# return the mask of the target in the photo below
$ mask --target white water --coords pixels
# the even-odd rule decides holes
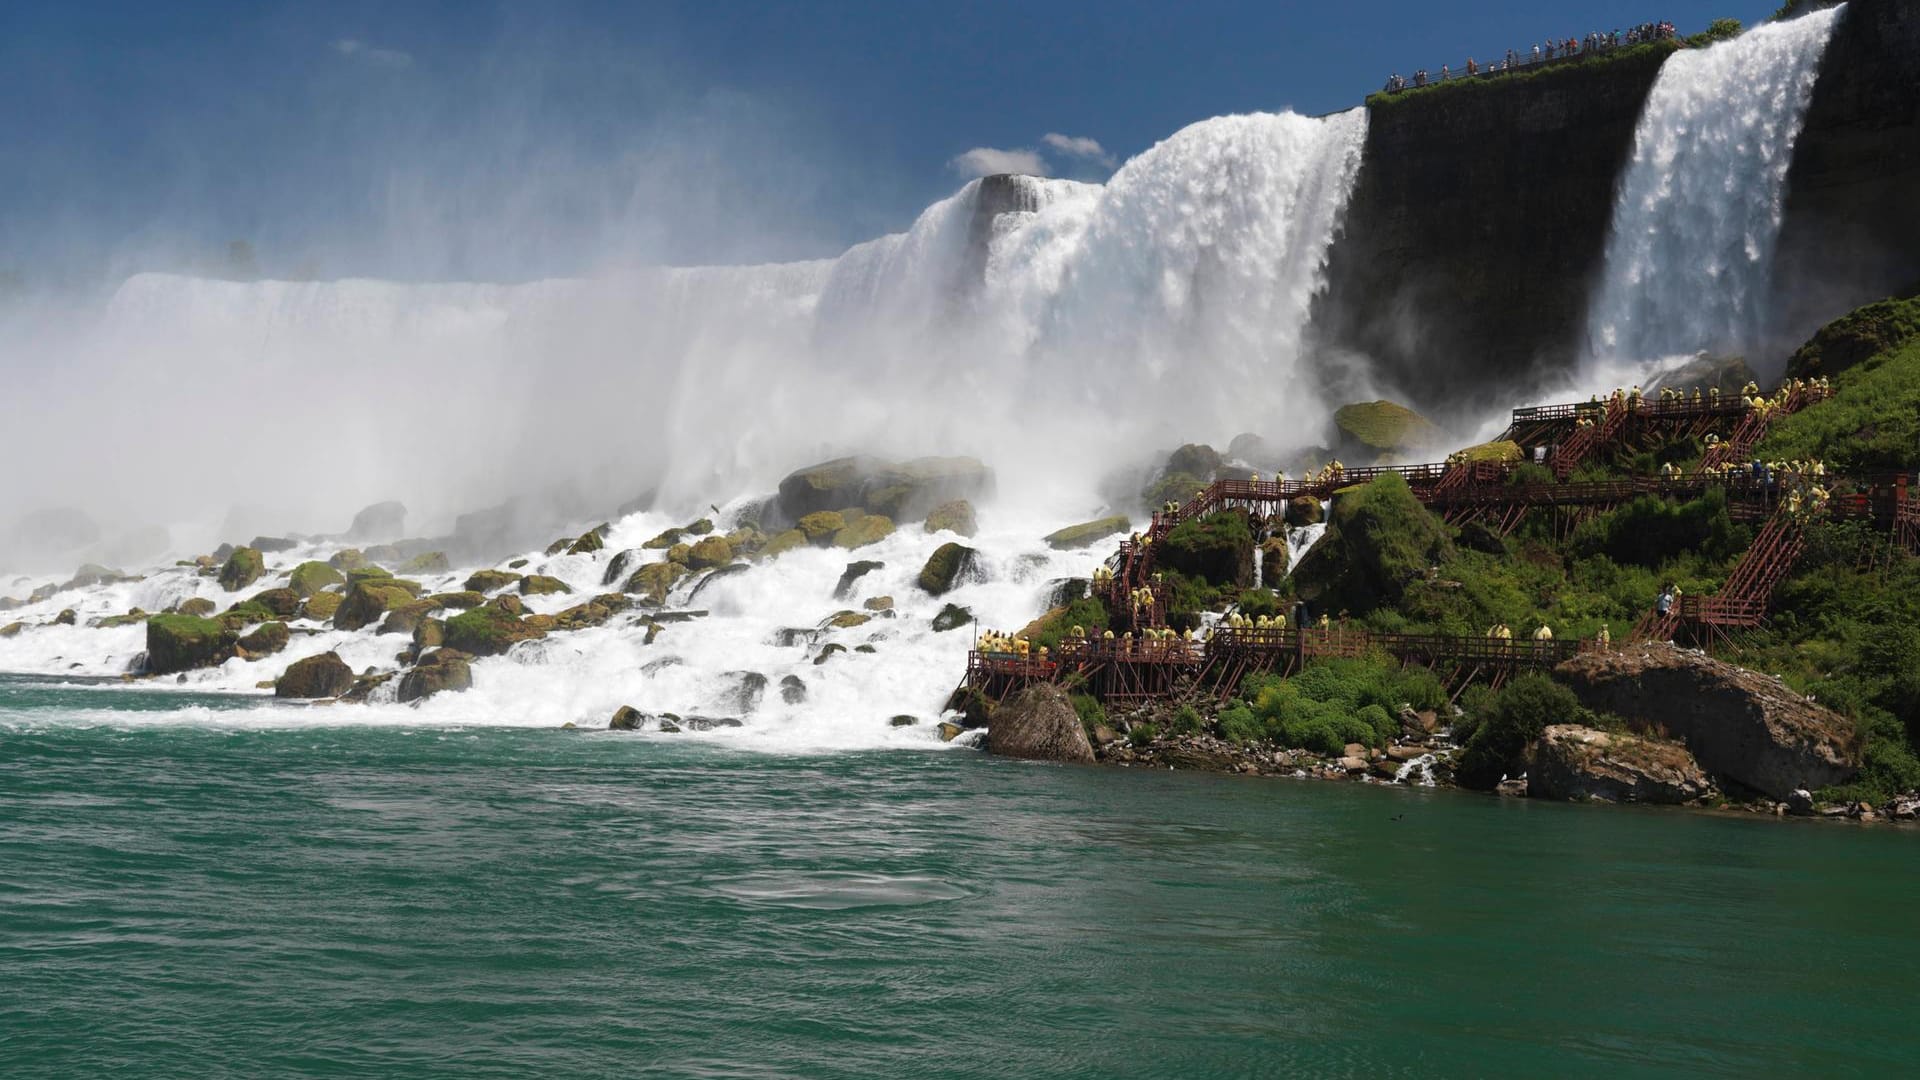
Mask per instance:
[[[1287,114],[1224,117],[1190,126],[1129,162],[1105,185],[1028,180],[1036,210],[999,217],[983,259],[967,260],[977,183],[928,209],[908,232],[857,246],[836,260],[780,266],[671,270],[526,285],[228,282],[145,274],[127,281],[37,400],[86,402],[86,430],[56,409],[7,409],[16,443],[42,447],[43,470],[7,482],[113,495],[120,513],[180,522],[196,499],[215,521],[226,502],[251,500],[277,516],[271,532],[338,530],[356,506],[396,496],[414,508],[409,532],[428,535],[454,514],[542,485],[574,484],[608,507],[658,483],[669,511],[621,519],[599,556],[528,556],[525,569],[569,581],[577,595],[531,599],[531,610],[552,613],[594,594],[612,556],[719,503],[728,511],[769,490],[785,471],[841,452],[974,453],[998,469],[1000,498],[980,507],[982,580],[934,600],[913,583],[940,536],[905,521],[894,537],[856,553],[804,549],[710,584],[690,606],[684,584],[667,606],[708,609],[707,618],[668,626],[650,647],[639,619],[528,643],[475,665],[475,689],[410,706],[279,707],[213,715],[212,723],[604,724],[616,708],[744,718],[747,727],[697,736],[792,749],[932,741],[931,723],[962,670],[972,628],[934,635],[929,622],[948,600],[971,608],[981,627],[1015,631],[1040,612],[1051,580],[1088,575],[1110,549],[1053,553],[1037,538],[1104,509],[1093,482],[1114,466],[1193,439],[1222,443],[1241,430],[1314,442],[1328,412],[1302,362],[1304,323],[1360,162],[1367,114],[1360,110],[1321,120]],[[238,598],[188,570],[164,568],[138,582],[70,592],[0,617],[28,627],[0,644],[0,671],[114,676],[145,646],[142,628],[86,629],[86,620],[208,595],[224,607]],[[355,669],[393,668],[404,639],[295,623],[295,642],[279,656],[189,674],[186,688],[252,693],[296,659],[334,649]],[[792,646],[773,643],[777,630],[808,627],[881,594],[894,598],[896,616]],[[129,449],[157,442],[165,458],[130,453],[105,462],[72,441],[107,428]],[[846,601],[831,593],[852,558],[884,561]],[[730,700],[742,671],[768,677],[766,696],[746,713]],[[268,558],[270,577],[331,549],[320,544]],[[807,682],[805,703],[783,703],[778,684],[789,674]],[[422,582],[434,592],[458,587],[471,567]],[[20,596],[41,579],[0,583],[0,595]],[[49,625],[61,609],[74,608],[80,626]],[[827,641],[850,650],[814,666]],[[918,715],[918,727],[889,728],[890,716]]]
[[[1740,355],[1763,340],[1768,328],[1766,302],[1775,247],[1783,215],[1787,174],[1826,45],[1844,5],[1785,22],[1761,25],[1731,41],[1676,53],[1665,62],[1640,118],[1632,161],[1621,181],[1601,280],[1589,316],[1589,348],[1594,366],[1620,367],[1708,350]]]

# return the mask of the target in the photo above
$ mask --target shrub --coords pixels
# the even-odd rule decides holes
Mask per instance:
[[[1518,771],[1527,746],[1537,738],[1547,725],[1565,723],[1589,723],[1591,718],[1570,689],[1541,674],[1529,673],[1517,677],[1489,700],[1462,752],[1456,770],[1456,781],[1466,788],[1492,789],[1504,775]]]
[[[1106,724],[1108,719],[1105,709],[1098,700],[1087,694],[1071,694],[1070,700],[1082,725],[1090,735],[1096,726]]]
[[[1196,734],[1204,730],[1206,725],[1205,720],[1193,706],[1183,703],[1175,712],[1170,722],[1170,728],[1176,735],[1189,735]]]
[[[1131,726],[1128,735],[1130,743],[1136,747],[1144,746],[1151,742],[1157,737],[1158,733],[1156,726],[1150,723],[1139,723]]]

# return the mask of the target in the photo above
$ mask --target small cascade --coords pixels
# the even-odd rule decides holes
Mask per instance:
[[[1300,561],[1325,534],[1327,527],[1325,523],[1288,528],[1287,539],[1289,551],[1289,567],[1298,566]]]
[[[1729,42],[1677,52],[1665,62],[1640,117],[1632,159],[1620,183],[1602,276],[1589,311],[1589,368],[1636,365],[1705,350],[1737,354],[1762,341],[1769,328],[1764,308],[1793,152],[1833,28],[1845,5],[1758,27]]]

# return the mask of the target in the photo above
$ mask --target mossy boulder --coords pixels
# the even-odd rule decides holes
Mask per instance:
[[[440,606],[460,610],[467,610],[485,603],[485,597],[477,591],[459,591],[453,592],[433,594],[430,598]]]
[[[1343,406],[1335,412],[1334,423],[1343,444],[1335,452],[1355,457],[1393,457],[1436,446],[1444,435],[1437,426],[1407,407],[1383,400]]]
[[[1245,588],[1252,584],[1254,540],[1248,516],[1241,510],[1215,512],[1202,519],[1185,521],[1168,532],[1164,540],[1156,546],[1158,563],[1189,577],[1202,579],[1214,586],[1228,585]]]
[[[687,566],[691,560],[692,546],[687,543],[678,543],[667,549],[667,561],[683,566]]]
[[[850,629],[862,626],[872,621],[873,615],[846,609],[831,616],[823,622],[822,627],[828,629]]]
[[[401,678],[397,693],[398,700],[403,703],[415,702],[442,692],[462,692],[473,686],[470,657],[455,649],[443,647],[425,656]]]
[[[447,555],[437,550],[417,555],[406,561],[400,568],[401,574],[429,575],[442,574],[450,571],[451,565]]]
[[[488,605],[453,616],[446,620],[445,643],[447,647],[474,656],[490,656],[502,654],[519,641],[543,637],[541,630],[526,623],[519,617],[493,606]]]
[[[179,614],[160,614],[147,620],[147,671],[151,674],[162,675],[218,665],[235,655],[238,634],[220,621]]]
[[[307,598],[302,607],[302,617],[323,622],[333,619],[343,599],[343,595],[336,592],[321,592]]]
[[[634,731],[639,729],[645,718],[643,714],[633,707],[623,705],[617,709],[611,718],[608,725],[609,730]]]
[[[870,457],[849,457],[823,463],[793,473],[781,482],[776,506],[783,517],[793,521],[813,513],[858,508],[897,520],[917,518],[943,502],[981,497],[993,491],[992,471],[976,459],[963,457],[931,457],[896,463]]]
[[[339,570],[325,562],[310,561],[299,564],[290,574],[289,585],[300,597],[309,597],[329,587],[343,584],[346,578]]]
[[[937,548],[930,556],[917,579],[920,587],[932,596],[943,595],[965,580],[974,567],[977,551],[954,541]]]
[[[1274,535],[1260,545],[1261,555],[1261,579],[1264,584],[1271,586],[1287,574],[1290,567],[1290,550],[1285,539]]]
[[[388,611],[378,630],[379,634],[402,634],[411,636],[422,622],[435,612],[441,610],[441,605],[435,600],[429,598],[402,603]]]
[[[1444,523],[1418,503],[1403,477],[1389,472],[1367,484],[1343,490],[1334,505],[1327,532],[1294,570],[1294,580],[1302,596],[1323,608],[1344,608],[1359,612],[1400,603],[1410,582],[1424,579],[1427,570],[1448,560],[1453,549]]]
[[[96,628],[111,629],[143,623],[151,616],[137,607],[122,615],[109,617],[91,621],[89,625]]]
[[[725,539],[736,558],[749,558],[760,552],[769,542],[767,535],[758,529],[750,527],[742,527],[726,535]]]
[[[253,548],[244,547],[233,550],[219,572],[217,580],[226,591],[234,592],[246,587],[259,579],[264,574],[264,561],[261,552]]]
[[[484,569],[472,573],[462,586],[465,591],[483,593],[490,593],[514,584],[519,581],[520,575],[504,570]]]
[[[1471,463],[1516,464],[1525,460],[1525,452],[1518,444],[1510,440],[1497,440],[1468,447],[1457,452],[1454,459]]]
[[[375,565],[368,565],[346,571],[346,584],[350,587],[361,582],[379,580],[391,580],[395,577],[390,571]]]
[[[520,580],[519,590],[522,596],[561,594],[567,594],[573,591],[571,587],[556,578],[544,575],[528,575]]]
[[[1862,307],[1825,326],[1794,354],[1789,363],[1787,372],[1790,377],[1805,378],[1836,375],[1879,355],[1891,352],[1920,337],[1920,296],[1882,301]]]
[[[797,528],[783,531],[770,538],[756,554],[760,559],[772,559],[788,552],[808,545],[806,534]]]
[[[1044,538],[1045,542],[1056,550],[1075,550],[1084,549],[1113,536],[1126,533],[1130,527],[1129,519],[1124,516],[1112,516],[1060,529]]]
[[[609,621],[617,614],[628,609],[632,602],[627,596],[616,593],[599,595],[586,602],[564,610],[554,617],[556,627],[562,630],[573,631],[603,625]]]
[[[567,553],[572,555],[591,554],[601,551],[605,547],[602,531],[608,527],[604,525],[582,535],[567,549]]]
[[[239,638],[236,643],[240,654],[251,657],[259,657],[277,653],[285,649],[290,640],[290,632],[283,622],[274,621],[261,624],[249,633]]]
[[[427,618],[420,621],[413,631],[411,641],[416,655],[423,654],[429,649],[438,647],[444,644],[445,636],[445,621],[437,618]]]
[[[75,609],[64,609],[58,613],[53,621],[55,625],[62,625],[71,626],[76,625],[78,617]]]
[[[714,532],[715,524],[710,518],[702,518],[686,526],[686,533],[699,537],[706,536]]]
[[[291,588],[278,588],[264,591],[249,598],[249,602],[260,605],[279,618],[290,618],[296,616],[302,605],[301,595]]]
[[[352,585],[334,613],[333,624],[336,629],[355,631],[378,622],[390,610],[412,602],[415,598],[415,592],[403,587],[393,579],[376,579]]]
[[[355,677],[353,671],[336,652],[329,652],[299,660],[290,665],[275,685],[275,697],[285,699],[311,699],[336,697],[347,692],[354,685]]]
[[[949,531],[970,539],[977,531],[977,522],[974,508],[970,501],[962,499],[942,503],[929,512],[922,525],[927,532]]]
[[[687,565],[693,569],[711,569],[727,565],[732,562],[734,555],[732,545],[723,537],[708,535],[691,546]]]
[[[807,543],[819,546],[826,546],[830,544],[837,533],[846,527],[846,521],[844,515],[836,511],[819,511],[802,516],[796,523],[796,527],[804,536]]]
[[[344,571],[364,567],[367,563],[366,557],[361,550],[353,548],[348,548],[338,551],[328,559],[328,564],[336,569]]]
[[[1325,519],[1324,507],[1320,499],[1310,495],[1299,495],[1287,501],[1284,519],[1287,525],[1298,528],[1322,523]]]
[[[215,618],[229,629],[237,631],[253,625],[273,620],[277,617],[273,610],[253,600],[249,599],[233,606]]]
[[[212,615],[217,609],[217,604],[209,598],[199,597],[191,597],[180,602],[178,606],[178,613],[197,617],[204,617]]]
[[[689,573],[686,566],[669,561],[645,565],[635,572],[625,584],[624,591],[646,597],[656,604],[663,603],[674,584]]]
[[[895,527],[893,521],[885,516],[876,513],[866,515],[850,523],[834,534],[833,545],[845,550],[856,550],[879,542],[892,534]]]
[[[525,614],[525,606],[520,597],[514,594],[508,593],[494,597],[483,606],[504,612],[509,615],[517,617]]]
[[[16,620],[0,627],[0,639],[16,637],[25,629],[24,623]]]
[[[879,613],[893,611],[895,604],[893,596],[879,596],[869,598],[861,605],[867,611]]]
[[[949,602],[932,620],[932,628],[934,632],[946,632],[961,628],[969,624],[974,619],[970,609]]]
[[[685,534],[685,530],[681,528],[670,528],[648,540],[641,546],[646,550],[666,550],[681,542]]]

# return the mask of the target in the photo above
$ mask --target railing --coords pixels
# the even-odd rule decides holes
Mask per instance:
[[[1473,79],[1490,79],[1544,67],[1571,64],[1648,44],[1680,39],[1678,33],[1628,40],[1625,34],[1617,45],[1610,38],[1590,45],[1583,40],[1578,48],[1570,51],[1559,47],[1536,58],[1531,51],[1516,52],[1511,62],[1501,53],[1501,59],[1477,66],[1471,74],[1464,66],[1453,70],[1450,65],[1443,65],[1438,78],[1429,74],[1424,81],[1418,81],[1418,74],[1405,80],[1404,85],[1384,87],[1381,92],[1391,95],[1411,90]]]

